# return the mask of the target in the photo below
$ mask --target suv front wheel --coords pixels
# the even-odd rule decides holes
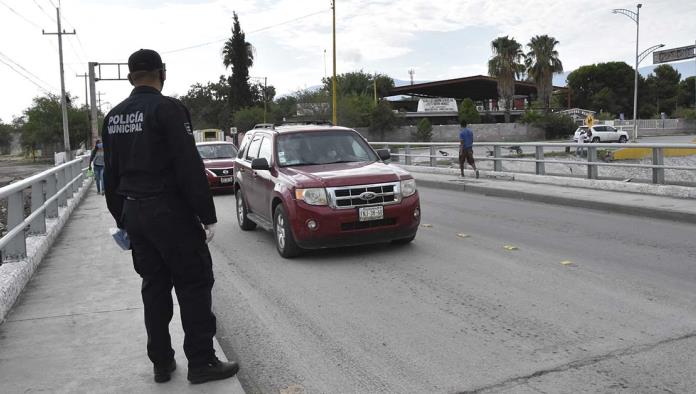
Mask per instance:
[[[237,217],[239,225],[242,230],[247,231],[253,230],[256,228],[256,224],[247,217],[248,212],[246,204],[244,200],[242,190],[238,189],[235,194],[236,201],[236,205]]]
[[[294,239],[287,216],[284,211],[281,203],[276,208],[274,214],[274,228],[273,232],[277,249],[280,255],[285,258],[291,258],[297,256],[301,253],[301,249],[297,245]]]

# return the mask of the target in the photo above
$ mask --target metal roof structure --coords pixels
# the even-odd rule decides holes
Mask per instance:
[[[442,97],[459,99],[470,98],[474,100],[498,99],[497,84],[497,79],[489,76],[479,75],[475,76],[422,83],[397,87],[390,90],[388,96],[405,95],[423,97]],[[515,96],[529,96],[536,95],[536,87],[534,83],[522,81],[515,81]],[[558,87],[554,86],[553,90],[565,90],[565,87]]]

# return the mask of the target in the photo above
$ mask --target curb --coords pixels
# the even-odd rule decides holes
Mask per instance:
[[[502,179],[510,181],[517,181],[529,183],[566,187],[581,188],[585,189],[640,194],[685,199],[696,199],[696,187],[692,187],[671,185],[663,185],[634,183],[611,180],[596,180],[556,176],[528,174],[523,173],[497,172],[481,170],[480,173],[482,178],[497,179]],[[459,169],[431,167],[398,165],[412,173],[420,173],[458,176]],[[473,175],[473,171],[469,170],[464,171]]]
[[[45,235],[27,237],[27,258],[19,261],[3,263],[0,267],[0,324],[4,322],[5,318],[36,270],[69,219],[72,213],[80,203],[89,190],[92,183],[92,178],[88,178],[77,193],[69,200],[66,207],[59,210],[59,217],[53,220],[47,219],[47,231]]]
[[[689,213],[642,206],[630,206],[597,201],[590,201],[578,198],[554,196],[528,192],[517,190],[494,188],[482,186],[422,179],[418,179],[417,172],[413,175],[417,180],[418,185],[446,190],[461,191],[491,196],[538,202],[566,206],[639,216],[670,220],[687,223],[696,224],[696,214]]]

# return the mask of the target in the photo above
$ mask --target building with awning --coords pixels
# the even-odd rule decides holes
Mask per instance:
[[[478,75],[467,77],[406,85],[392,88],[387,95],[395,108],[406,113],[407,118],[456,118],[456,111],[437,110],[433,111],[417,111],[420,99],[450,98],[455,99],[459,103],[466,98],[472,99],[481,115],[493,118],[497,121],[501,121],[504,116],[505,106],[499,99],[497,88],[497,79],[489,76]],[[512,117],[520,117],[537,96],[536,86],[533,82],[515,81],[515,93],[510,111]],[[567,88],[554,86],[554,93],[566,92]],[[420,108],[429,107],[421,102]]]

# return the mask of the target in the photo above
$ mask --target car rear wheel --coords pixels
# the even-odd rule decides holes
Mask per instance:
[[[620,136],[619,141],[619,143],[626,143],[627,141],[627,137],[625,136]]]
[[[291,258],[299,255],[302,250],[297,246],[290,228],[290,224],[281,203],[276,208],[274,214],[274,236],[277,249],[280,255],[285,258]]]
[[[600,142],[600,138],[598,137],[594,137],[592,140],[593,143],[598,143]]]
[[[239,225],[242,230],[247,231],[254,230],[257,225],[247,217],[248,212],[246,204],[244,200],[243,195],[241,189],[238,189],[235,194],[236,202],[237,217]]]

